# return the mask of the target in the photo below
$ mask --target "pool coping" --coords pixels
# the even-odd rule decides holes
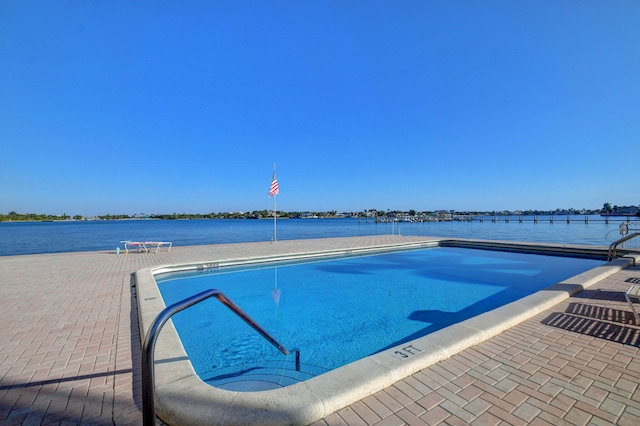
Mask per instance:
[[[636,258],[617,259],[572,277],[524,298],[402,345],[375,354],[302,382],[279,389],[256,392],[234,392],[212,387],[201,380],[194,372],[171,321],[167,323],[157,341],[155,353],[155,392],[157,415],[168,424],[307,424],[319,420],[336,411],[389,386],[404,378],[485,340],[553,306],[567,298],[630,265]],[[489,240],[427,238],[417,242],[343,249],[292,253],[284,255],[222,259],[203,262],[145,268],[135,272],[140,329],[143,339],[155,318],[165,307],[152,274],[172,270],[201,269],[240,264],[257,264],[280,260],[326,257],[407,248],[446,246],[459,246],[489,249],[546,252],[550,254],[596,255],[606,258],[606,247],[504,242]]]

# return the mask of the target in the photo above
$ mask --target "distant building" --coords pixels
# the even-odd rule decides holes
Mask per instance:
[[[614,206],[613,210],[611,214],[611,215],[628,216],[633,216],[637,215],[640,211],[640,207],[636,206]]]

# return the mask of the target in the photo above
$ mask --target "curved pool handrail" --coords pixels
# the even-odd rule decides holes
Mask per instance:
[[[640,232],[636,232],[629,234],[618,240],[610,244],[609,249],[608,257],[608,261],[611,261],[616,255],[616,249],[618,245],[638,236],[640,236]]]
[[[214,297],[242,319],[250,326],[254,329],[281,352],[288,356],[290,352],[284,346],[279,343],[265,330],[238,306],[217,289],[210,289],[176,303],[164,309],[156,318],[151,325],[144,339],[142,350],[142,392],[143,414],[143,425],[148,426],[155,425],[154,371],[154,354],[155,344],[160,331],[168,319],[175,314],[185,309],[211,297]],[[296,349],[296,362],[299,363],[299,351]]]

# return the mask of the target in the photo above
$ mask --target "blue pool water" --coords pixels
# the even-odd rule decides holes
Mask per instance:
[[[188,277],[168,274],[155,276],[167,306],[211,287],[221,290],[287,348],[300,348],[302,369],[309,377],[409,341],[516,300],[601,264],[602,260],[560,257],[492,251],[441,247],[299,264],[290,264],[241,270],[193,273]],[[253,373],[266,365],[290,365],[294,360],[284,356],[241,320],[213,298],[173,316],[173,321],[195,370],[204,380],[216,385],[230,378]]]

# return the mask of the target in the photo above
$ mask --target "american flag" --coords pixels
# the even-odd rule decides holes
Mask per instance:
[[[269,192],[269,197],[271,197],[279,194],[279,187],[278,182],[276,176],[275,169],[273,175],[273,176]]]

